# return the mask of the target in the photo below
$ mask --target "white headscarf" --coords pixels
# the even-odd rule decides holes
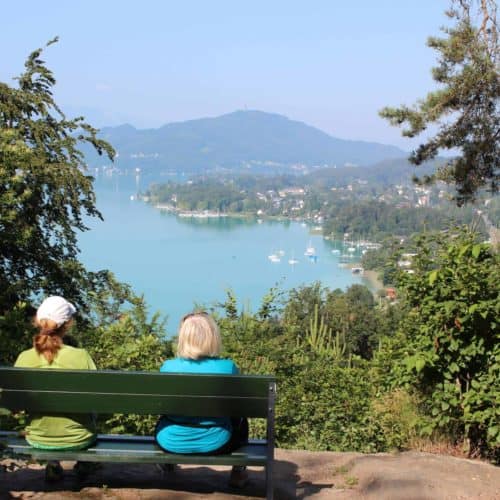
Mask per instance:
[[[38,309],[36,316],[38,320],[47,319],[54,321],[58,327],[70,320],[76,312],[75,306],[62,297],[58,296],[51,296],[44,300]]]

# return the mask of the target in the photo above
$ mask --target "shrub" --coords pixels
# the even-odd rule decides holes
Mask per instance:
[[[477,242],[473,233],[465,230],[451,233],[447,239],[441,235],[420,239],[419,256],[415,259],[414,274],[405,274],[400,280],[410,309],[403,322],[400,334],[403,341],[400,349],[401,361],[395,364],[393,371],[400,383],[417,387],[428,406],[432,419],[427,431],[440,430],[457,439],[462,439],[469,452],[498,456],[500,448],[500,406],[500,331],[497,324],[500,313],[499,289],[500,275],[499,255],[487,244]]]

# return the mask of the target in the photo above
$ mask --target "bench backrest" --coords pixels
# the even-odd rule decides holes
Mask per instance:
[[[100,414],[120,413],[151,414],[164,414],[192,416],[239,416],[267,418],[274,408],[275,378],[271,376],[170,374],[164,373],[39,369],[0,367],[0,406],[14,411],[25,410],[29,412],[50,414],[65,413],[85,413],[94,412]]]

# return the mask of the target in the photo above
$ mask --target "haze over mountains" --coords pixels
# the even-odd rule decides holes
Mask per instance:
[[[288,167],[299,164],[309,166],[369,165],[388,159],[406,157],[406,152],[394,146],[362,141],[352,141],[335,138],[318,129],[280,115],[257,111],[238,111],[213,118],[205,118],[168,124],[156,129],[137,129],[130,125],[102,128],[100,135],[114,146],[118,153],[115,165],[119,168],[135,168],[193,172],[222,168],[235,170],[246,167],[259,168]],[[87,160],[90,166],[103,166],[103,159],[87,150]]]

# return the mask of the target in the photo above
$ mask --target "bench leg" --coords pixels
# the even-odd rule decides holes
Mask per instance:
[[[273,462],[271,459],[266,465],[265,471],[266,477],[266,499],[269,500],[273,500],[274,489],[273,480]]]

